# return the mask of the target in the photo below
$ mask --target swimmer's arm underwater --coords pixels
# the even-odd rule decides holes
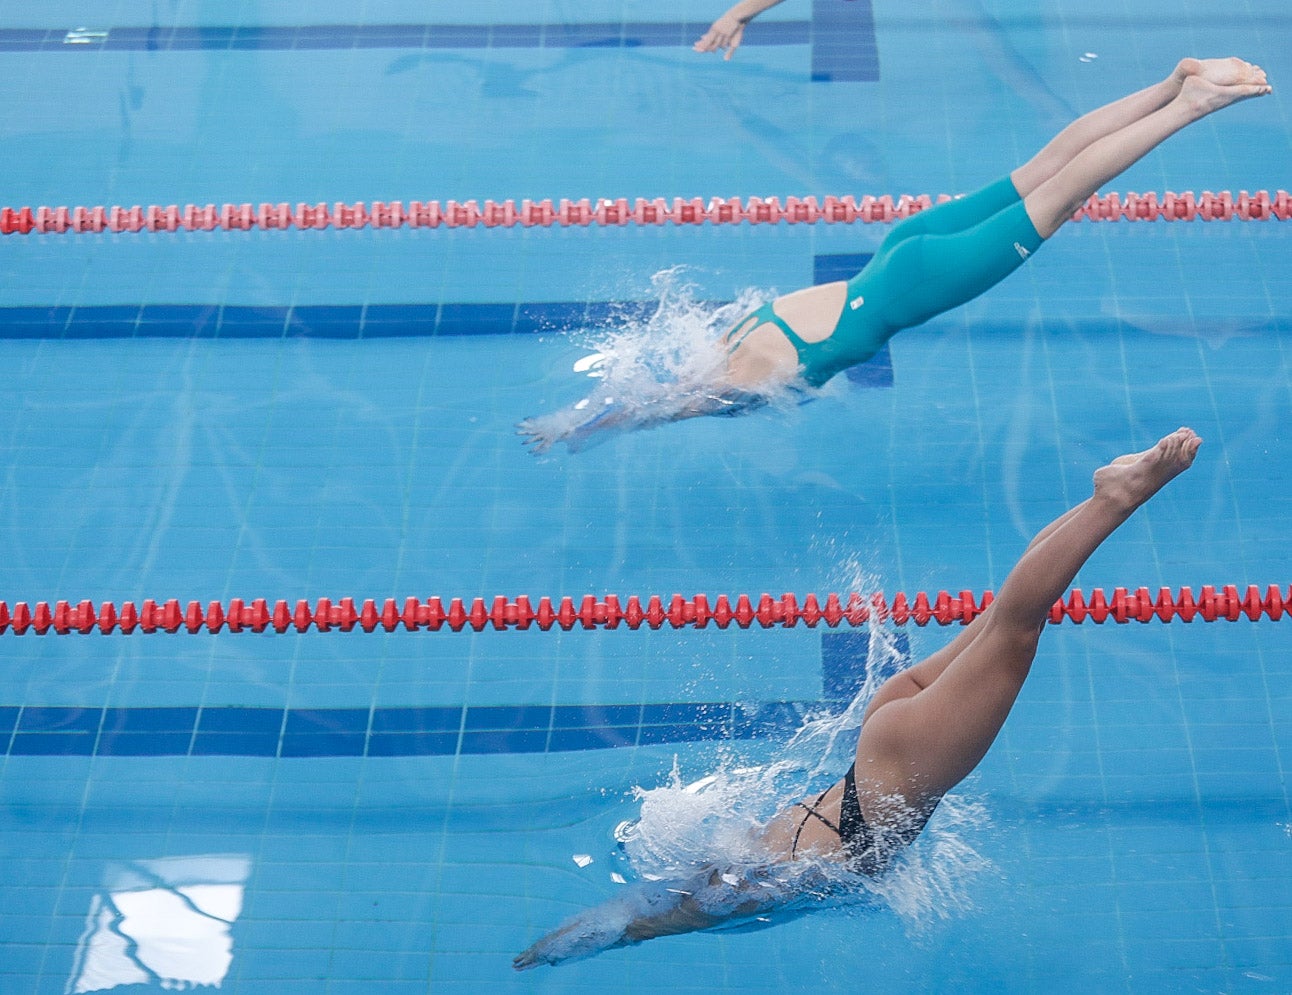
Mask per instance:
[[[613,899],[576,916],[514,958],[513,968],[520,970],[589,957],[604,950],[637,944],[649,939],[710,929],[761,913],[784,900],[773,888],[758,888],[749,878],[726,875],[714,867],[685,882],[669,884],[656,882],[638,884]]]
[[[767,403],[767,398],[755,392],[731,385],[718,386],[710,384],[689,389],[661,389],[658,396],[639,398],[630,403],[597,395],[561,411],[527,419],[519,423],[517,430],[535,454],[542,454],[559,442],[564,442],[572,453],[581,451],[607,439],[613,434],[653,427],[673,422],[704,416],[728,416],[746,413]]]

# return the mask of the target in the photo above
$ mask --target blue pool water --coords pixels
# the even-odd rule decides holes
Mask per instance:
[[[1095,466],[1187,423],[1207,440],[1196,465],[1098,552],[1078,580],[1083,587],[1289,584],[1292,255],[1285,223],[1069,225],[1021,271],[976,302],[895,338],[888,354],[801,408],[671,426],[536,460],[513,434],[517,420],[577,400],[587,383],[572,368],[604,335],[604,315],[659,300],[653,275],[676,266],[697,300],[715,302],[832,279],[878,246],[882,225],[3,236],[0,301],[0,601],[638,594],[995,588],[1035,530],[1085,495]],[[1029,683],[990,756],[957,795],[966,822],[939,828],[981,860],[918,851],[931,870],[888,901],[818,912],[760,932],[674,937],[539,973],[514,975],[510,957],[566,916],[617,894],[614,828],[671,783],[780,758],[805,716],[838,707],[864,666],[865,637],[819,630],[1,636],[0,992],[155,991],[186,981],[240,993],[543,991],[1292,991],[1292,703],[1287,622],[1051,627]],[[1275,0],[1161,6],[954,0],[912,6],[862,0],[789,0],[756,22],[730,64],[687,47],[718,11],[689,0],[367,5],[116,3],[110,10],[69,0],[0,14],[5,204],[54,205],[957,193],[996,179],[1079,113],[1160,77],[1182,54],[1240,54],[1265,66],[1277,91],[1181,133],[1118,180],[1117,191],[1289,188],[1288,13]],[[901,633],[916,656],[943,644],[941,631]]]

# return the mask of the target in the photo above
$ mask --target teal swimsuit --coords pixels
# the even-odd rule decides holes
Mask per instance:
[[[739,324],[757,318],[733,344],[732,348],[762,322],[772,323],[783,332],[798,352],[803,379],[812,386],[821,386],[840,371],[871,358],[896,332],[922,323],[985,292],[1016,269],[1043,244],[1012,181],[1006,177],[972,194],[919,212],[894,227],[869,263],[847,283],[847,297],[833,334],[820,342],[805,342],[766,304]]]

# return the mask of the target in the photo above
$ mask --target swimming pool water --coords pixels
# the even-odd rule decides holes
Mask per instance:
[[[836,383],[805,407],[639,432],[581,454],[532,458],[513,435],[518,419],[576,400],[597,332],[568,317],[653,300],[652,274],[678,265],[702,301],[805,285],[877,246],[882,226],[358,231],[6,236],[0,242],[0,358],[3,367],[0,600],[104,600],[803,592],[876,584],[886,591],[995,588],[1034,531],[1085,494],[1093,468],[1184,423],[1207,439],[1197,465],[1103,547],[1078,579],[1083,587],[1289,583],[1289,244],[1283,223],[1070,225],[1015,276],[976,302],[893,340],[887,365]],[[962,793],[991,817],[963,831],[993,867],[960,883],[973,908],[902,917],[888,909],[822,912],[757,933],[675,937],[537,974],[513,975],[509,958],[566,915],[613,895],[613,826],[637,812],[631,788],[702,777],[726,761],[762,763],[855,671],[856,642],[822,630],[0,636],[2,992],[155,991],[177,978],[239,992],[678,991],[1287,991],[1292,984],[1289,623],[1238,623],[1054,627],[998,744]],[[859,0],[789,0],[757,21],[733,62],[695,56],[684,44],[720,11],[681,1],[588,3],[373,3],[353,8],[62,3],[0,17],[7,205],[964,192],[1009,170],[1073,115],[1158,77],[1182,54],[1240,54],[1265,66],[1277,91],[1180,134],[1117,181],[1117,190],[1287,188],[1286,12],[1275,3],[1119,7],[954,0],[915,9]],[[944,633],[915,630],[914,654],[942,645]],[[107,37],[69,45],[71,28]]]

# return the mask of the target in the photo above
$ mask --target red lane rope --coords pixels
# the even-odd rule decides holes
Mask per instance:
[[[167,206],[24,207],[0,209],[0,234],[117,233],[267,229],[443,228],[583,227],[588,226],[738,224],[890,223],[953,198],[946,194],[924,195],[811,198],[758,198],[639,198],[521,201],[411,201],[298,204],[279,203]],[[1260,191],[1201,193],[1094,194],[1074,215],[1075,220],[1103,221],[1292,220],[1292,193]]]
[[[991,604],[994,593],[985,590],[979,599],[969,590],[954,595],[943,589],[934,595],[896,593],[890,601],[881,594],[807,595],[801,601],[793,594],[730,597],[722,594],[711,603],[706,595],[641,598],[585,595],[581,599],[541,597],[536,608],[528,597],[482,599],[442,598],[366,600],[321,598],[316,602],[259,599],[180,603],[178,599],[123,604],[57,601],[51,609],[48,602],[0,604],[0,635],[179,632],[308,631],[333,632],[415,630],[550,630],[638,628],[772,627],[861,626],[873,621],[916,626],[968,624]],[[1285,595],[1276,584],[1267,588],[1207,585],[1195,596],[1188,586],[1175,593],[1163,586],[1155,596],[1146,588],[1116,588],[1110,597],[1097,587],[1087,597],[1077,588],[1054,604],[1049,623],[1184,621],[1279,620],[1292,611],[1292,584]]]

